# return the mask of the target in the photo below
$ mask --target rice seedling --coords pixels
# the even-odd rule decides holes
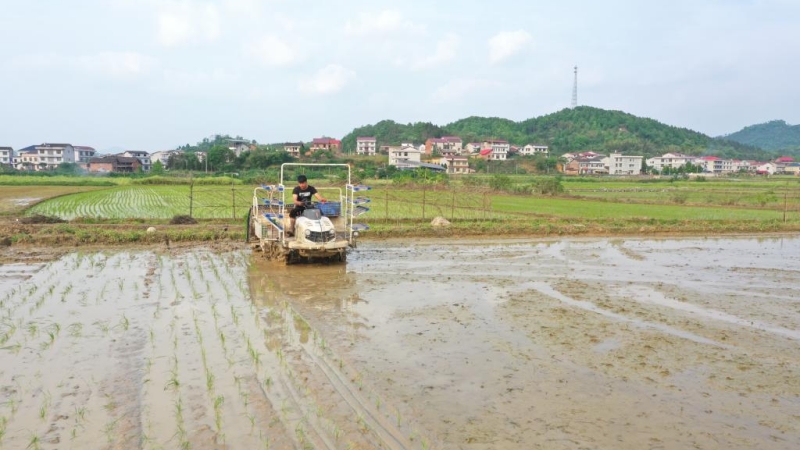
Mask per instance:
[[[29,322],[28,325],[28,334],[29,332],[31,338],[37,337],[38,333],[38,326],[37,324],[33,322]]]
[[[120,320],[118,325],[123,331],[127,331],[129,329],[130,323],[128,318],[127,318],[125,314],[124,313],[122,317]]]
[[[75,413],[76,423],[80,423],[84,422],[86,417],[86,413],[88,412],[88,409],[84,406],[80,407],[76,407],[75,409]]]
[[[213,392],[214,388],[214,382],[215,378],[214,374],[207,371],[206,376],[206,384],[207,390],[209,393]]]
[[[92,323],[101,331],[102,331],[104,335],[108,334],[110,329],[109,322],[107,321],[103,321],[99,320]]]
[[[2,445],[2,442],[4,437],[6,433],[7,423],[7,418],[4,416],[0,416],[0,445]],[[253,421],[250,422],[253,423]]]
[[[221,432],[222,421],[221,408],[224,402],[224,396],[220,395],[214,398],[213,405],[215,417],[215,422],[216,428],[218,433]]]
[[[83,328],[83,324],[79,322],[76,322],[68,326],[68,330],[71,336],[74,337],[80,337],[82,336]]]
[[[40,450],[40,437],[37,435],[32,435],[29,441],[28,447],[27,445],[26,449],[39,450]]]

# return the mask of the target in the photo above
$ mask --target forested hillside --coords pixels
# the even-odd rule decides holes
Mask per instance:
[[[739,131],[722,137],[722,138],[744,144],[758,147],[767,150],[779,151],[780,150],[794,150],[796,155],[800,149],[800,125],[791,126],[781,119],[769,122],[746,127]]]
[[[343,138],[343,149],[353,151],[357,136],[376,136],[380,145],[398,145],[403,142],[423,143],[428,137],[440,137],[444,135],[458,135],[466,142],[477,142],[486,139],[506,139],[513,145],[522,146],[530,143],[548,145],[554,155],[577,151],[594,151],[607,154],[613,151],[650,157],[660,155],[666,152],[678,152],[695,155],[712,155],[729,158],[767,160],[775,157],[776,153],[724,139],[715,139],[697,132],[663,124],[657,121],[621,112],[582,106],[519,122],[498,118],[468,117],[441,127],[430,123],[401,124],[388,120],[357,128]]]

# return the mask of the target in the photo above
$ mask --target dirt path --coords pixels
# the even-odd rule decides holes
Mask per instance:
[[[467,241],[437,240],[364,242],[345,264],[280,266],[245,251],[196,247],[54,253],[43,251],[30,258],[0,266],[0,449],[179,449],[313,448],[318,449],[643,449],[796,449],[800,441],[800,241],[797,237],[703,239],[598,239]]]

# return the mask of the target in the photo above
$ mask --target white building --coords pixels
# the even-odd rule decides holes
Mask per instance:
[[[163,168],[168,168],[168,164],[170,156],[174,154],[179,154],[184,152],[180,150],[167,150],[165,151],[160,151],[154,152],[150,155],[151,163],[154,164],[157,162],[160,162]]]
[[[468,158],[465,156],[446,156],[441,158],[439,164],[446,168],[447,173],[461,174],[465,173],[469,173],[469,167]]]
[[[542,154],[546,156],[549,154],[549,147],[544,145],[540,145],[528,144],[518,150],[520,155],[528,156],[538,154]]]
[[[150,172],[151,168],[151,159],[149,153],[145,151],[130,150],[122,153],[120,156],[137,158],[140,161],[142,170],[144,172]]]
[[[510,145],[508,141],[502,140],[488,140],[483,142],[483,149],[491,149],[492,151],[488,159],[493,160],[506,160],[510,149]]]
[[[401,168],[407,167],[413,165],[419,165],[421,162],[421,153],[415,146],[402,146],[399,148],[393,148],[389,150],[389,165]]]
[[[228,140],[228,149],[234,152],[235,156],[237,157],[241,156],[241,154],[250,150],[250,146],[248,141],[244,140],[236,139]]]
[[[76,153],[75,149],[71,144],[51,143],[44,143],[35,147],[37,159],[34,169],[39,170],[47,170],[54,169],[62,163],[74,163],[79,162],[76,157]]]
[[[676,169],[684,166],[688,163],[695,164],[698,157],[686,155],[678,153],[667,153],[659,157],[647,158],[646,163],[648,167],[661,171],[665,168]]]
[[[374,137],[357,137],[356,142],[356,154],[362,155],[375,156],[377,149],[377,139]]]
[[[302,142],[298,143],[284,143],[283,145],[283,149],[292,156],[298,158],[300,157],[300,151],[303,144]]]
[[[0,165],[7,166],[11,166],[14,161],[14,153],[13,148],[9,147],[0,147]]]
[[[724,160],[718,157],[710,156],[701,158],[696,162],[702,166],[705,173],[721,174],[734,172],[734,168],[733,160]]]
[[[763,174],[772,175],[776,173],[776,164],[772,162],[768,162],[760,165],[756,167],[756,173],[761,174]]]
[[[75,162],[78,163],[88,164],[91,158],[95,157],[97,152],[94,148],[86,146],[74,146],[75,156]]]
[[[638,175],[641,173],[643,156],[635,156],[623,155],[619,153],[612,153],[608,158],[608,173],[611,175]]]

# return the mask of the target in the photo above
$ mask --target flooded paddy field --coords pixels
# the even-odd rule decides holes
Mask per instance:
[[[800,447],[800,237],[687,239],[425,240],[363,242],[345,264],[283,266],[245,250],[179,249],[132,249],[109,252],[72,252],[53,258],[0,265],[0,449],[179,449],[315,448],[320,449],[643,449],[794,449]]]

